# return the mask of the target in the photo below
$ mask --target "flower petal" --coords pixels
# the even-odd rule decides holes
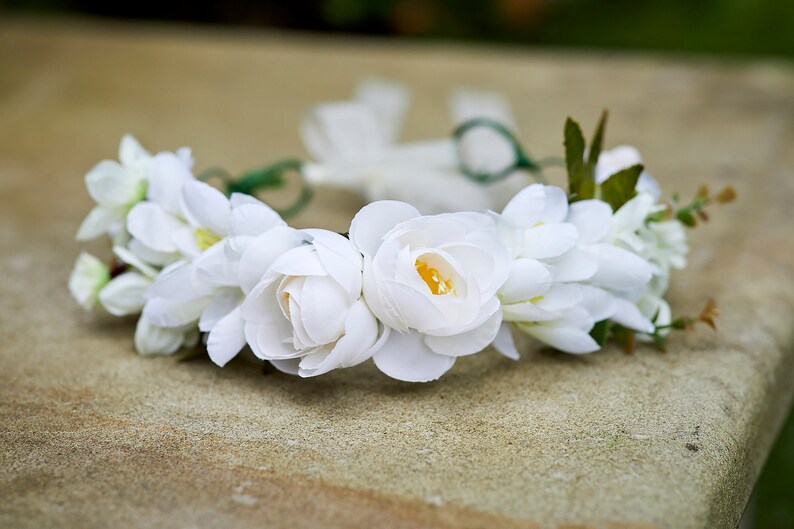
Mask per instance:
[[[268,361],[279,371],[286,374],[290,375],[299,376],[299,364],[302,358],[292,358],[290,359],[272,359]]]
[[[131,174],[119,163],[111,160],[103,160],[86,174],[85,181],[89,194],[98,204],[108,207],[123,206],[138,199],[143,199],[143,182]]]
[[[129,241],[128,246],[131,252],[146,263],[157,266],[165,266],[172,263],[180,258],[179,254],[175,252],[160,252],[150,248],[137,239],[133,238]]]
[[[598,260],[598,269],[596,273],[590,280],[593,285],[621,291],[630,291],[642,288],[649,282],[652,276],[653,269],[648,262],[631,252],[614,246],[603,244],[597,244],[588,246],[587,251]]]
[[[340,338],[331,351],[317,362],[313,362],[308,358],[301,362],[299,376],[307,377],[320,375],[338,367],[348,367],[364,361],[373,355],[376,350],[375,346],[378,341],[379,324],[363,300],[358,300],[347,313],[344,335]]]
[[[608,319],[614,314],[615,308],[614,296],[602,289],[586,285],[581,285],[580,290],[582,297],[580,306],[587,310],[590,315],[595,322],[599,322]]]
[[[386,133],[378,121],[375,113],[371,107],[363,103],[352,101],[321,104],[312,109],[301,123],[301,134],[304,144],[313,158],[320,161],[349,156],[354,156],[382,149],[387,144]]]
[[[583,296],[581,286],[573,284],[560,284],[558,283],[551,286],[547,292],[536,303],[537,306],[550,312],[561,311],[576,306],[580,304]]]
[[[242,292],[237,289],[226,288],[220,291],[212,300],[202,312],[198,326],[200,331],[205,332],[210,332],[219,322],[223,318],[238,308],[243,298]]]
[[[239,283],[236,263],[231,263],[227,257],[224,244],[215,244],[199,255],[193,262],[197,280],[219,286],[239,287]]]
[[[398,224],[404,221],[420,216],[419,210],[404,202],[385,200],[371,203],[363,207],[353,218],[350,229],[350,240],[358,250],[365,254],[373,256],[378,248],[384,235]]]
[[[148,190],[148,199],[158,204],[166,211],[175,215],[180,214],[181,191],[184,184],[195,179],[183,159],[172,153],[164,152],[156,155],[152,160]]]
[[[527,301],[502,306],[503,320],[511,322],[539,322],[555,320],[560,317],[560,313],[555,311],[554,312],[548,311],[540,307],[534,302]]]
[[[142,260],[142,259],[129,249],[122,246],[114,246],[113,249],[114,254],[123,262],[137,270],[147,277],[151,280],[154,280],[158,274],[157,270]]]
[[[576,245],[579,236],[578,231],[574,225],[565,223],[558,224],[543,224],[525,231],[521,256],[539,259],[553,258],[559,256],[572,249]]]
[[[210,229],[216,236],[225,237],[228,232],[231,207],[228,199],[217,189],[206,183],[195,180],[189,180],[183,186],[181,192],[181,210],[184,216],[192,226]]]
[[[312,237],[312,243],[323,266],[331,277],[335,279],[341,286],[347,290],[351,300],[357,299],[361,296],[362,281],[363,258],[348,239],[337,233],[326,230],[309,229],[303,231]]]
[[[545,261],[550,265],[554,277],[554,281],[559,282],[571,282],[584,281],[588,280],[594,276],[598,269],[598,261],[594,256],[578,247],[574,247],[569,251],[557,258]]]
[[[589,334],[589,333],[573,327],[551,325],[538,325],[526,327],[519,324],[519,328],[530,335],[544,343],[564,352],[575,354],[581,354],[594,352],[600,349],[599,345]]]
[[[327,276],[306,276],[300,300],[301,311],[300,316],[304,327],[312,342],[319,344],[324,344],[336,341],[344,332],[349,306],[349,299],[346,293],[337,282]]]
[[[424,339],[425,344],[435,353],[448,356],[456,357],[474,354],[484,349],[493,342],[498,332],[502,322],[502,315],[497,306],[497,310],[481,325],[464,333],[450,336],[436,336],[426,335]]]
[[[151,158],[151,154],[145,149],[141,145],[135,137],[128,133],[123,136],[120,142],[118,155],[121,163],[125,166],[133,166],[141,163]]]
[[[159,297],[148,299],[143,309],[143,314],[146,319],[153,324],[162,327],[177,327],[197,322],[203,310],[211,301],[212,297],[205,297],[184,301],[176,301]]]
[[[566,222],[574,224],[579,232],[579,240],[583,243],[594,243],[602,240],[607,236],[612,225],[612,209],[605,201],[595,200],[585,200],[573,203],[570,206]]]
[[[611,317],[612,320],[628,328],[644,333],[653,333],[655,328],[654,324],[642,314],[638,307],[630,301],[616,296],[614,299],[615,310]]]
[[[549,267],[534,259],[522,258],[515,260],[512,264],[509,276],[498,292],[502,301],[506,304],[527,301],[542,295],[549,289],[553,280]]]
[[[239,306],[230,312],[214,325],[208,336],[207,348],[210,359],[216,364],[223,367],[245,347],[246,342],[244,329],[245,323],[241,316]]]
[[[95,206],[81,224],[76,235],[76,240],[81,241],[87,241],[103,235],[109,231],[114,224],[123,221],[124,217],[124,212],[123,208],[112,208],[100,206]]]
[[[143,356],[158,355],[170,355],[176,352],[183,345],[185,338],[185,332],[182,328],[176,329],[159,327],[151,324],[145,317],[140,317],[137,324],[134,339],[135,346],[138,353]]]
[[[300,356],[300,352],[295,350],[290,339],[283,327],[273,323],[258,323],[246,321],[244,329],[246,341],[256,356],[261,359],[272,360],[281,360]]]
[[[263,276],[277,258],[286,252],[301,245],[305,236],[297,230],[284,226],[279,226],[269,230],[252,241],[246,249],[241,258],[239,266],[239,272],[240,285],[244,292],[249,293]]]
[[[174,235],[186,225],[175,216],[169,213],[157,204],[152,202],[142,202],[133,207],[127,218],[129,232],[134,237],[153,250],[160,252],[169,253],[177,251],[177,247],[173,239]]]
[[[568,213],[568,200],[564,191],[560,187],[537,184],[533,184],[523,189],[513,197],[504,209],[502,215],[510,222],[517,226],[528,228],[532,228],[540,222],[553,224],[563,222]]]
[[[503,322],[492,344],[495,349],[501,354],[513,360],[519,361],[520,357],[512,332],[512,325],[506,322]]]
[[[374,354],[374,361],[377,368],[388,376],[402,381],[413,382],[425,382],[436,380],[454,365],[455,357],[436,354],[424,343],[422,335],[416,332],[404,333],[392,332],[379,351]]]
[[[277,212],[265,204],[253,198],[254,202],[247,202],[243,203],[239,198],[240,194],[236,193],[232,195],[232,209],[229,222],[229,235],[233,237],[245,235],[252,236],[257,236],[276,226],[285,226],[286,224]]]
[[[99,293],[99,300],[103,307],[111,314],[117,316],[123,316],[139,313],[142,309],[144,304],[146,291],[152,285],[152,280],[136,272],[126,272],[112,279]]]
[[[404,86],[398,83],[379,79],[369,78],[359,83],[355,89],[354,100],[364,103],[373,110],[383,136],[384,143],[389,144],[396,142],[399,136],[402,122],[408,106],[410,97]]]
[[[173,301],[189,301],[200,297],[204,297],[212,294],[213,287],[194,280],[195,270],[194,266],[186,261],[179,261],[170,265],[161,271],[151,288],[150,296],[167,298]]]

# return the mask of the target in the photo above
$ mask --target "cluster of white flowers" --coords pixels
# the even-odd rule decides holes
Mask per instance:
[[[308,378],[372,359],[379,370],[395,379],[417,382],[434,380],[450,369],[458,357],[478,353],[492,345],[508,358],[519,359],[513,328],[561,351],[578,354],[596,351],[602,345],[590,334],[597,323],[607,320],[648,336],[670,321],[670,308],[663,299],[670,269],[684,267],[687,248],[684,230],[677,220],[650,221],[660,211],[658,184],[646,173],[638,181],[636,195],[615,212],[605,200],[593,199],[569,203],[568,194],[559,187],[535,184],[520,189],[499,214],[487,209],[425,215],[406,201],[380,200],[368,204],[355,215],[347,234],[289,227],[271,207],[250,196],[234,192],[230,197],[194,177],[189,149],[151,155],[129,135],[122,139],[118,161],[103,161],[86,175],[88,191],[97,204],[78,230],[80,241],[108,234],[113,242],[114,262],[109,266],[89,254],[80,254],[70,280],[70,291],[86,310],[97,304],[116,316],[139,315],[134,345],[141,354],[170,354],[205,337],[209,358],[222,367],[247,346],[255,355],[285,372]],[[623,148],[603,153],[594,173],[602,180],[637,161],[637,151]],[[411,164],[395,168],[410,173]]]

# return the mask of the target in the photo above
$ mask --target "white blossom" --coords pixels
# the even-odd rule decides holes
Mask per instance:
[[[245,264],[244,268],[254,264],[263,271],[262,278],[247,295],[241,309],[246,340],[257,357],[271,361],[279,369],[305,377],[320,375],[336,368],[353,366],[369,359],[389,335],[389,329],[380,324],[362,298],[362,256],[344,236],[324,230],[310,230],[300,231],[285,228],[268,232],[256,244],[292,248],[278,255],[271,251],[257,256],[255,263]],[[242,270],[247,275],[253,270]]]
[[[96,305],[100,290],[110,281],[110,276],[109,267],[93,255],[83,252],[77,258],[69,280],[69,288],[70,292],[76,301],[87,311],[92,309]]]
[[[366,303],[381,322],[392,329],[386,341],[373,357],[377,367],[392,378],[408,381],[430,381],[438,378],[453,365],[457,357],[477,353],[489,345],[497,334],[502,320],[497,291],[507,277],[510,265],[510,254],[495,233],[493,221],[487,215],[472,213],[452,213],[423,217],[412,205],[395,201],[381,201],[364,206],[354,218],[350,228],[350,240],[363,255],[363,290]]]
[[[522,189],[507,205],[501,215],[496,216],[499,234],[512,251],[513,259],[509,276],[499,291],[504,321],[514,323],[517,328],[539,340],[560,350],[571,353],[586,353],[598,350],[599,346],[589,333],[595,323],[611,314],[614,308],[610,298],[596,289],[584,284],[594,276],[598,269],[596,260],[578,249],[580,233],[575,225],[567,221],[569,211],[568,200],[564,191],[558,187],[535,184]],[[504,328],[495,345],[500,352],[512,358],[519,357],[508,328]]]

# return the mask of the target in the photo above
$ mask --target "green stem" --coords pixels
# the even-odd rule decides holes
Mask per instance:
[[[306,207],[313,197],[313,190],[300,172],[304,162],[298,159],[286,159],[265,167],[252,170],[244,173],[239,180],[224,179],[228,194],[235,193],[241,193],[251,195],[262,189],[276,187],[281,187],[286,183],[285,173],[289,171],[295,171],[301,179],[302,186],[300,194],[294,202],[285,208],[275,210],[285,219],[298,214]]]

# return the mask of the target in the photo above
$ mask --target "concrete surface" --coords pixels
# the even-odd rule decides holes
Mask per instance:
[[[11,19],[0,26],[0,527],[67,527],[490,527],[709,528],[735,526],[794,392],[794,231],[794,68],[774,63],[716,63],[705,60],[454,46],[131,26],[96,22],[49,23]],[[90,204],[81,177],[100,158],[114,157],[120,136],[130,130],[153,150],[192,145],[200,168],[217,165],[236,171],[302,152],[296,124],[311,103],[346,97],[361,74],[376,74],[409,82],[416,96],[405,135],[412,140],[449,133],[444,96],[455,85],[501,89],[511,97],[526,144],[539,156],[560,154],[562,123],[569,113],[591,129],[602,107],[611,108],[609,146],[631,141],[642,149],[648,166],[666,188],[690,197],[700,183],[735,186],[740,202],[714,212],[712,223],[694,233],[690,269],[676,275],[671,304],[680,314],[697,312],[707,297],[716,297],[722,312],[719,334],[703,329],[673,338],[666,354],[645,347],[630,356],[614,349],[578,358],[528,347],[517,365],[493,353],[463,359],[439,383],[410,385],[388,380],[369,366],[310,380],[291,379],[243,358],[220,370],[206,359],[138,358],[132,347],[133,321],[86,315],[70,300],[65,284],[79,246],[72,238]],[[349,194],[327,193],[296,223],[344,230],[359,202]],[[87,248],[106,257],[108,248],[99,242]]]

